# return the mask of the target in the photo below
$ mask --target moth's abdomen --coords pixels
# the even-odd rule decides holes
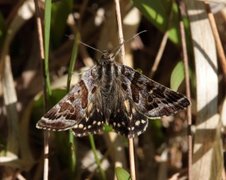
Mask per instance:
[[[103,94],[107,94],[111,92],[114,85],[115,74],[115,70],[114,65],[112,62],[107,62],[102,65],[102,69],[101,86],[101,90]]]

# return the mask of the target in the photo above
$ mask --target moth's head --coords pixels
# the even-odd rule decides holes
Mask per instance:
[[[114,54],[110,53],[112,52],[108,50],[104,50],[103,52],[102,50],[102,55],[98,62],[99,64],[103,65],[108,64],[114,61],[114,56],[115,58]]]

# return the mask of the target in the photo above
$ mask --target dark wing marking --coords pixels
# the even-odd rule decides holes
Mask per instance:
[[[126,136],[129,138],[134,138],[132,137],[138,136],[143,133],[146,129],[148,125],[147,117],[144,115],[138,112],[131,101],[129,99],[125,99],[124,101],[118,103],[118,107],[116,111],[111,114],[109,121],[109,123],[113,128],[116,132]]]
[[[74,135],[79,137],[88,135],[89,134],[99,134],[103,132],[103,126],[105,122],[105,118],[104,118],[103,114],[98,107],[94,107],[89,115],[81,120],[80,123],[76,124],[72,129],[74,133]]]
[[[141,113],[149,117],[160,117],[166,115],[170,115],[175,113],[186,108],[190,104],[189,100],[185,96],[166,87],[152,80],[129,67],[122,65],[118,65],[121,70],[121,86],[125,93],[135,104],[136,109]]]
[[[98,71],[97,66],[94,66],[94,67],[85,72],[80,82],[76,84],[66,96],[57,104],[52,108],[41,118],[36,125],[37,128],[50,130],[61,131],[66,130],[71,128],[77,124],[82,120],[88,116],[91,111],[92,113],[91,106],[92,102],[95,101],[95,93],[97,89],[98,85]]]

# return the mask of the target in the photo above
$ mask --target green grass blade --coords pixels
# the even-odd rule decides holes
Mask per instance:
[[[76,62],[78,52],[78,48],[79,38],[80,40],[79,35],[79,33],[76,33],[76,34],[73,46],[71,58],[68,71],[67,87],[67,91],[71,90],[70,89],[71,78],[73,74],[74,67]]]
[[[50,39],[49,41],[50,35],[50,30],[51,12],[51,4],[52,4],[51,0],[46,0],[45,3],[44,22],[44,61],[43,65],[44,83],[44,91],[45,113],[49,107],[49,99],[52,93],[51,90],[50,84],[49,65],[49,45]],[[43,179],[46,180],[47,180],[49,175],[49,161],[48,157],[49,153],[49,132],[45,131],[44,134],[44,154],[47,156],[44,158],[44,162]]]
[[[69,137],[70,151],[71,155],[70,166],[71,174],[74,175],[76,170],[76,155],[75,150],[76,152],[75,140],[74,142],[75,138],[73,134],[71,128],[69,132]]]
[[[102,180],[106,180],[106,176],[104,171],[101,167],[100,160],[97,154],[97,152],[94,140],[93,135],[89,135],[89,138],[91,146],[94,156],[100,175],[100,177]]]
[[[47,96],[50,96],[51,94],[50,82],[49,67],[49,51],[50,33],[51,15],[51,8],[52,4],[51,0],[46,0],[45,3],[44,21],[44,49],[45,55],[44,72],[45,84],[46,88]]]
[[[75,37],[74,43],[73,46],[72,53],[68,70],[67,87],[67,91],[68,93],[70,89],[71,79],[71,78],[73,74],[74,67],[76,62],[78,51],[79,34],[78,32]],[[75,140],[74,136],[72,132],[72,130],[70,130],[69,133],[69,144],[71,145],[71,149],[70,153],[71,153],[70,165],[71,173],[73,174],[75,173],[76,165],[76,158],[75,147],[75,143],[74,139]]]

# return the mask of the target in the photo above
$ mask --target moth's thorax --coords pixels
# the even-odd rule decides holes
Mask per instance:
[[[101,75],[102,73],[101,80],[101,90],[104,95],[108,95],[113,90],[114,86],[114,81],[116,77],[117,73],[117,68],[113,60],[110,56],[107,56],[103,55],[100,62],[101,66]]]

